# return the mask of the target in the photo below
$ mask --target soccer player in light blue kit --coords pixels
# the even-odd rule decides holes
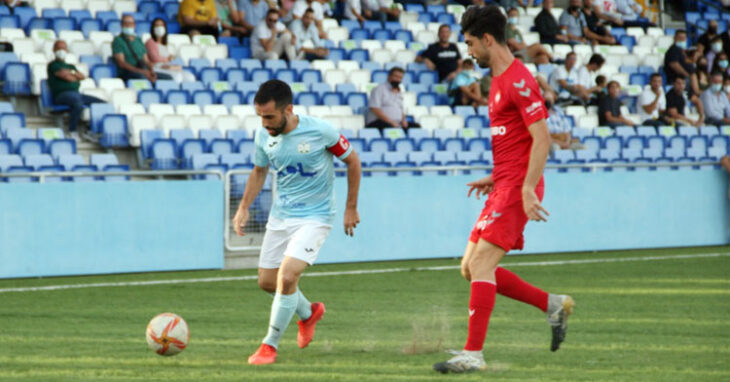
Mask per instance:
[[[248,360],[251,365],[275,363],[278,345],[282,335],[295,313],[300,317],[297,340],[300,348],[306,347],[313,338],[316,323],[323,317],[326,308],[322,302],[310,303],[298,288],[298,280],[306,267],[313,264],[322,245],[330,232],[335,212],[333,159],[337,157],[347,165],[348,192],[344,217],[344,232],[351,237],[358,222],[357,202],[361,172],[361,162],[347,140],[329,122],[307,116],[293,114],[292,91],[286,83],[278,80],[270,80],[261,85],[254,99],[256,112],[262,119],[263,128],[256,131],[254,168],[248,180],[242,200],[233,221],[233,225],[238,235],[242,235],[249,216],[249,207],[261,190],[270,167],[276,172],[276,195],[266,228],[259,260],[259,287],[274,295],[267,335],[258,349]]]

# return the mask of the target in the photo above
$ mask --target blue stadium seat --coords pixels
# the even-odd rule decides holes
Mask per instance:
[[[151,89],[149,90],[145,90],[138,92],[138,103],[142,104],[146,110],[150,104],[158,104],[163,102],[164,98],[162,92],[158,90]]]
[[[201,106],[201,108],[206,105],[216,104],[216,97],[215,93],[211,90],[200,90],[194,92],[191,99],[192,103]]]
[[[154,141],[160,139],[164,139],[164,134],[162,130],[145,129],[141,131],[140,135],[141,147],[141,152],[144,159],[150,159],[152,154],[151,148]]]
[[[421,106],[424,106],[429,107],[439,105],[439,95],[435,93],[429,92],[427,93],[422,93],[418,94],[417,99],[417,104]]]
[[[242,93],[237,91],[224,91],[219,94],[218,99],[218,103],[226,106],[230,110],[235,105],[239,105],[244,104],[244,98]]]
[[[491,144],[488,138],[473,138],[466,141],[467,150],[470,152],[486,152],[491,150]]]
[[[159,80],[154,83],[155,89],[159,90],[166,96],[167,92],[171,90],[179,90],[180,88],[180,84],[172,80]]]
[[[6,139],[0,139],[0,155],[11,155],[12,153],[12,145],[10,140]]]
[[[320,70],[310,69],[304,69],[300,74],[299,78],[299,82],[301,82],[309,85],[314,83],[318,83],[322,82],[322,76]]]
[[[183,168],[189,169],[193,168],[192,159],[193,156],[199,154],[207,153],[205,141],[203,139],[187,138],[180,143],[176,145],[179,149],[179,157],[181,161]],[[190,135],[192,136],[192,132]]]
[[[664,137],[662,136],[647,136],[645,143],[646,141],[645,147],[647,148],[656,149],[662,151],[665,149],[666,145],[666,141]]]
[[[306,106],[311,106],[318,105],[320,102],[318,94],[313,92],[302,92],[297,95],[295,104]]]
[[[251,49],[250,47],[239,46],[229,47],[229,57],[235,59],[239,59],[244,60],[251,59],[252,54]]]
[[[675,148],[682,151],[686,150],[687,146],[687,141],[686,137],[682,136],[671,136],[667,142],[667,147],[670,148]]]
[[[80,21],[79,28],[82,32],[85,38],[89,39],[89,34],[93,31],[102,31],[103,27],[102,23],[96,19],[85,19]]]
[[[340,83],[342,84],[337,84],[335,88],[336,92],[340,93],[343,98],[343,99],[352,93],[357,92],[357,89],[355,85],[351,83]]]
[[[3,15],[1,16],[0,17],[0,28],[11,28],[15,29],[20,27],[20,20],[18,16],[14,15]]]
[[[235,152],[235,145],[233,140],[228,139],[222,138],[216,138],[211,141],[208,147],[208,152],[218,155],[226,154],[230,154]]]
[[[553,159],[557,160],[564,164],[571,160],[575,159],[575,152],[572,150],[556,150],[553,154]]]
[[[415,141],[410,138],[400,138],[395,140],[392,144],[393,150],[397,152],[408,153],[414,151],[416,151],[417,147]]]
[[[590,137],[585,137],[583,140],[583,144],[587,146],[588,149],[595,151],[599,151],[602,147],[601,139],[600,137],[592,136],[588,136]]]
[[[86,166],[88,165],[82,156],[78,154],[68,154],[66,155],[62,155],[57,158],[57,163],[64,168],[65,171],[73,171],[77,168],[81,166]]]
[[[728,138],[724,136],[714,136],[709,139],[709,144],[710,148],[719,149],[720,149],[726,152],[728,151]]]
[[[389,139],[385,138],[375,138],[368,141],[369,146],[369,152],[378,152],[383,153],[391,151],[391,144]]]
[[[198,138],[202,139],[204,140],[206,144],[206,148],[209,148],[210,144],[216,139],[223,139],[223,135],[222,134],[219,130],[213,129],[200,129]]]
[[[197,81],[193,81],[189,82],[185,82],[181,83],[180,90],[186,91],[190,94],[196,91],[202,90],[206,90],[206,86],[201,82]]]
[[[349,94],[346,98],[346,104],[352,108],[354,114],[361,114],[365,113],[367,108],[368,102],[367,95],[364,93],[357,92],[359,93],[353,93]]]
[[[322,96],[321,101],[322,105],[331,105],[329,106],[342,105],[343,103],[343,95],[337,92],[327,92]]]
[[[96,65],[91,68],[90,73],[90,77],[98,83],[100,79],[105,78],[113,78],[117,77],[116,70],[116,66],[109,64],[103,64],[101,65]]]
[[[603,141],[602,148],[611,149],[618,151],[620,151],[623,146],[623,140],[621,137],[617,136],[607,136]]]
[[[418,80],[417,82],[422,84],[429,85],[429,86],[433,84],[438,83],[438,75],[436,71],[427,71],[423,72],[418,73]]]
[[[241,59],[239,63],[240,68],[245,69],[250,73],[251,72],[256,69],[260,69],[264,67],[263,66],[260,60],[256,59]]]
[[[632,162],[637,159],[642,158],[642,150],[624,149],[621,153],[622,158],[624,159]]]
[[[370,140],[382,138],[381,134],[378,129],[367,128],[359,131],[359,133],[358,137],[367,141],[371,141]]]
[[[336,62],[347,59],[347,52],[345,49],[339,48],[332,48],[334,49],[329,49],[329,53],[327,57],[327,60],[331,61]]]
[[[221,69],[216,67],[206,67],[200,69],[198,77],[203,83],[205,86],[209,86],[209,84],[213,82],[217,82],[223,80],[223,73]]]
[[[24,157],[24,162],[25,166],[30,167],[36,171],[40,171],[41,167],[55,166],[54,160],[50,155],[44,154],[38,154],[36,155],[28,155]]]
[[[29,35],[33,30],[41,29],[45,30],[48,29],[52,29],[53,24],[51,19],[47,18],[39,17],[33,17],[29,22],[26,29]]]
[[[383,152],[372,152],[367,151],[359,153],[361,161],[369,167],[371,163],[373,163],[382,162],[383,158]]]
[[[231,83],[235,83],[239,82],[246,81],[249,77],[248,73],[246,69],[234,68],[228,68],[225,73],[225,80]]]
[[[240,129],[242,130],[228,130],[226,133],[226,138],[232,141],[234,145],[234,147],[238,147],[238,144],[243,140],[247,139],[251,139],[247,130],[246,130]]]
[[[323,97],[325,93],[333,91],[332,90],[332,88],[330,84],[326,83],[312,83],[310,87],[310,91],[313,92],[317,93],[317,94],[320,99]]]
[[[52,19],[53,29],[58,36],[61,31],[72,31],[77,29],[76,26],[75,20],[69,17],[65,17],[61,18],[56,18]]]
[[[146,15],[154,13],[157,13],[161,11],[160,6],[162,2],[156,1],[140,1],[142,2],[138,2],[138,12],[142,13],[142,14]]]
[[[173,105],[181,105],[190,103],[190,96],[187,90],[172,90],[167,93],[166,99],[166,103]]]
[[[351,147],[352,147],[353,151],[360,153],[366,151],[367,147],[367,144],[365,140],[360,138],[351,138],[353,139],[349,139]]]
[[[22,128],[26,126],[25,117],[24,113],[6,112],[4,113],[0,113],[0,133],[4,133],[11,129]]]
[[[456,132],[455,130],[443,128],[444,129],[435,129],[433,132],[433,138],[437,138],[441,141],[442,145],[445,141],[447,139],[456,137]]]
[[[31,95],[31,74],[30,67],[27,63],[17,62],[11,62],[6,64],[2,72],[2,78],[4,82],[2,89],[5,94],[10,95]]]
[[[281,69],[287,69],[288,67],[286,61],[282,59],[277,59],[279,60],[264,60],[263,65],[263,67],[269,69],[273,72],[274,72]]]
[[[240,141],[239,140],[237,147],[237,152],[244,154],[253,154],[255,151],[255,144],[253,139],[244,139]]]
[[[348,55],[348,59],[351,60],[363,63],[369,61],[369,54],[368,50],[357,48],[359,49],[354,49],[350,50]]]
[[[372,32],[372,39],[384,42],[388,40],[392,40],[393,36],[391,32],[387,30],[383,29],[379,29]]]
[[[154,170],[172,170],[178,168],[178,162],[176,153],[177,149],[174,140],[170,139],[157,139],[152,143],[151,150],[151,156],[152,160],[151,167]]]
[[[57,158],[62,155],[72,154],[76,154],[76,139],[55,139],[50,141],[46,145],[47,153],[51,155],[53,158]]]
[[[250,72],[250,76],[249,80],[252,82],[260,85],[261,84],[272,79],[273,75],[271,69],[265,68],[258,69],[254,69]]]
[[[383,83],[387,81],[388,74],[388,70],[381,69],[371,72],[371,80],[370,82],[378,84]]]
[[[370,39],[370,32],[367,30],[362,28],[358,28],[350,31],[350,35],[349,36],[351,40],[361,41],[364,40]]]
[[[629,136],[625,141],[625,147],[631,149],[643,149],[645,145],[645,137],[641,136]]]
[[[99,142],[103,147],[125,147],[129,146],[127,124],[127,119],[125,115],[121,114],[106,114],[101,121],[101,133],[102,135]]]
[[[432,153],[441,150],[441,141],[437,138],[421,138],[418,143],[418,150],[422,152]]]
[[[625,36],[621,36],[618,40],[620,44],[627,47],[629,51],[632,51],[634,46],[636,45],[636,39],[634,36],[624,35]]]
[[[473,115],[475,116],[470,116],[466,117],[465,122],[465,127],[470,128],[481,129],[487,126],[487,121],[485,117],[481,115]]]
[[[19,17],[20,24],[20,28],[25,29],[28,23],[33,17],[37,17],[36,9],[29,7],[15,7],[13,11],[14,15]]]
[[[201,72],[203,69],[212,67],[211,63],[208,59],[204,58],[191,58],[188,63],[188,67],[192,68],[194,72],[199,79]]]
[[[620,151],[611,149],[603,149],[598,152],[598,158],[601,159],[609,161],[609,162],[615,159],[619,159],[620,157]]]
[[[96,103],[90,105],[90,125],[92,131],[96,133],[101,133],[101,124],[103,117],[107,114],[112,114],[116,113],[114,105],[106,103]]]
[[[274,78],[285,82],[290,83],[296,82],[297,76],[297,72],[293,69],[279,69],[274,73]]]

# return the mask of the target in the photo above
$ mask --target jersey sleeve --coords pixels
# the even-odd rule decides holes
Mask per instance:
[[[323,125],[322,131],[324,143],[328,151],[341,160],[343,160],[351,154],[352,148],[348,140],[342,135],[330,124],[327,123]]]
[[[524,74],[515,77],[515,82],[509,84],[511,96],[514,103],[519,112],[523,122],[528,127],[541,119],[547,119],[548,113],[537,82],[529,72],[524,71]]]
[[[254,158],[253,162],[255,166],[262,167],[268,167],[269,163],[268,157],[264,150],[264,146],[266,138],[266,136],[260,129],[256,132],[255,139],[255,147]]]

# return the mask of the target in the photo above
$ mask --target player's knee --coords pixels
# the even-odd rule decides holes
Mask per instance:
[[[276,290],[276,281],[263,278],[259,278],[258,280],[258,284],[261,289],[265,291],[270,293],[274,293]]]
[[[279,275],[279,282],[280,286],[283,291],[288,291],[295,290],[297,285],[298,279],[297,275],[290,273],[285,272]]]

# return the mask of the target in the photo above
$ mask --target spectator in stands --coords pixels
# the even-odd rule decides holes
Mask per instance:
[[[244,25],[244,20],[243,13],[238,10],[236,3],[232,0],[215,0],[216,12],[219,19],[222,30],[219,36],[234,36],[239,37],[249,35],[253,30],[248,28]]]
[[[730,77],[726,77],[723,82],[723,88],[728,97],[729,101],[730,99]]]
[[[475,70],[474,62],[470,59],[465,59],[462,64],[462,70],[456,76],[449,86],[449,95],[452,106],[467,105],[475,107],[488,105],[488,99],[482,96],[480,86],[478,79],[479,75]]]
[[[239,11],[243,12],[243,18],[244,16],[243,24],[247,29],[252,30],[258,25],[263,23],[270,9],[275,9],[276,7],[271,4],[266,0],[238,0],[238,7]]]
[[[569,6],[561,15],[559,21],[560,26],[567,36],[569,40],[569,43],[580,43],[584,44],[590,42],[584,34],[584,30],[587,30],[587,23],[584,14],[580,11],[581,5],[581,0],[570,0]]]
[[[569,42],[568,36],[563,31],[551,11],[554,4],[554,0],[545,0],[543,3],[543,8],[539,14],[535,17],[535,27],[540,36],[541,43],[546,44],[565,44]]]
[[[712,51],[712,45],[716,37],[720,37],[720,52],[722,49],[721,43],[722,39],[718,34],[718,25],[716,20],[710,20],[708,23],[708,27],[705,33],[700,36],[698,40],[698,46],[701,55],[705,55]]]
[[[296,36],[292,34],[279,20],[279,15],[278,11],[274,9],[270,9],[264,22],[257,25],[252,35],[252,56],[257,59],[264,60],[276,60],[281,58],[285,55],[290,60],[295,60],[298,56],[296,52]]]
[[[578,83],[579,78],[578,73],[578,69],[576,66],[577,58],[575,52],[571,52],[566,55],[566,57],[564,65],[559,66],[551,73],[550,80],[550,85],[558,94],[558,103],[572,102],[578,104],[582,104],[581,97],[583,93]]]
[[[314,23],[317,29],[319,36],[319,38],[326,39],[327,35],[323,29],[322,22],[324,18],[324,7],[318,0],[297,0],[291,9],[291,15],[293,20],[301,19],[304,17],[305,13],[311,10]],[[296,32],[294,36],[299,36]]]
[[[608,96],[603,98],[599,106],[599,122],[601,126],[608,126],[613,128],[626,125],[634,127],[635,123],[629,119],[621,115],[621,108],[622,104],[619,98],[620,94],[620,86],[618,82],[614,81],[610,81],[608,84]]]
[[[548,51],[539,43],[535,43],[528,46],[525,42],[520,31],[517,27],[519,14],[518,8],[511,8],[508,12],[508,22],[506,26],[505,35],[509,48],[514,54],[523,56],[527,62],[533,62],[537,64],[546,64],[552,62],[552,57]]]
[[[328,49],[324,48],[322,42],[319,37],[319,32],[314,21],[314,10],[308,8],[303,14],[301,18],[295,19],[290,25],[291,32],[296,38],[296,42],[295,46],[299,58],[303,57],[310,61],[317,59],[325,59],[329,53]]]
[[[721,73],[725,77],[730,76],[728,56],[725,52],[721,52],[716,55],[712,68],[710,72],[717,72]]]
[[[3,4],[8,7],[8,9],[13,15],[14,8],[19,7],[28,7],[29,5],[30,4],[26,1],[16,0],[3,0]]]
[[[64,40],[59,40],[54,43],[53,48],[55,59],[47,65],[47,82],[55,104],[66,105],[70,107],[69,124],[69,131],[76,139],[78,124],[84,107],[94,103],[104,103],[105,101],[92,96],[84,95],[79,92],[80,82],[86,78],[83,73],[79,72],[75,66],[65,62],[68,52],[67,45]]]
[[[372,90],[369,99],[369,112],[367,116],[367,127],[379,128],[380,129],[394,127],[401,127],[404,129],[411,127],[421,127],[416,123],[407,121],[403,105],[403,98],[400,87],[405,71],[399,67],[393,67],[388,74],[387,82],[379,85]]]
[[[459,71],[461,58],[457,45],[449,41],[451,34],[451,30],[448,25],[444,24],[439,27],[438,34],[439,41],[429,45],[427,49],[417,56],[415,61],[425,63],[429,70],[434,70],[438,71],[439,81],[451,81]]]
[[[583,149],[584,147],[577,138],[571,137],[572,124],[570,119],[559,106],[555,104],[554,94],[544,94],[545,103],[549,114],[546,121],[548,126],[551,140],[551,152],[564,149]]]
[[[221,29],[220,20],[217,15],[215,0],[183,0],[180,4],[178,15],[178,21],[181,26],[181,33],[189,34],[192,36],[198,34],[202,34],[218,36]]]
[[[595,84],[598,89],[595,100],[591,102],[592,105],[599,106],[602,99],[608,96],[607,81],[606,76],[602,75],[598,75],[595,80]]]
[[[713,72],[711,87],[703,92],[701,96],[702,103],[706,114],[705,123],[711,125],[726,125],[730,124],[730,100],[728,100],[728,96],[723,91],[723,74],[719,72]]]
[[[710,86],[710,79],[708,65],[708,59],[704,57],[700,57],[697,63],[697,69],[690,76],[690,85],[691,93],[698,95],[700,94]]]
[[[155,72],[169,74],[176,82],[191,81],[196,81],[194,74],[182,70],[182,67],[178,65],[172,65],[171,62],[176,57],[170,53],[167,44],[167,26],[165,20],[158,18],[151,23],[150,37],[145,44],[147,54]]]
[[[676,77],[673,83],[673,88],[667,93],[666,97],[667,117],[672,119],[676,124],[685,124],[697,126],[701,125],[703,121],[703,112],[700,110],[700,117],[694,121],[684,115],[687,102],[685,91],[685,80],[681,77]]]
[[[112,51],[116,66],[118,77],[124,80],[135,79],[147,79],[153,83],[158,79],[172,79],[171,75],[164,73],[157,73],[153,71],[152,66],[145,47],[140,38],[135,35],[135,19],[130,15],[122,16],[122,32],[112,42]]]
[[[362,24],[366,19],[363,14],[362,0],[345,0],[345,4],[344,17],[351,20],[356,20]]]
[[[483,78],[479,81],[480,87],[480,89],[482,96],[488,100],[489,98],[489,94],[491,86],[492,80],[491,70],[486,73],[486,74],[481,77]]]
[[[704,55],[708,62],[708,66],[706,69],[709,75],[709,70],[713,67],[714,61],[716,57],[719,53],[723,52],[723,44],[721,35],[717,35],[710,40],[709,50],[705,51]]]
[[[595,83],[595,78],[605,62],[605,60],[601,55],[596,53],[591,56],[588,63],[578,69],[578,77],[576,86],[581,98],[584,102],[588,102],[596,98],[598,93],[603,89]]]
[[[614,0],[616,5],[616,10],[619,15],[624,22],[629,21],[637,21],[641,16],[643,12],[643,7],[634,0]]]
[[[686,61],[687,37],[686,31],[680,29],[675,32],[674,40],[674,44],[669,48],[665,54],[664,63],[664,69],[666,76],[668,82],[673,83],[675,78],[680,77],[686,80],[689,78],[690,71],[690,66]]]
[[[523,7],[521,8],[531,7],[533,4],[533,0],[499,0],[499,5],[503,7],[504,10],[508,10],[512,8]]]
[[[639,114],[643,125],[653,126],[657,127],[672,124],[664,119],[666,108],[666,96],[663,91],[662,78],[658,72],[651,75],[649,86],[644,89],[642,93],[638,98],[638,104]]]
[[[400,10],[395,7],[391,7],[394,3],[388,0],[362,0],[362,6],[364,17],[369,20],[374,20],[383,22],[390,21],[398,21]]]
[[[624,27],[622,19],[615,13],[615,3],[604,0],[598,0],[594,3],[592,0],[584,0],[584,7],[590,7],[592,4],[592,10],[599,19],[604,21],[612,26],[620,27]]]
[[[600,9],[593,5],[593,0],[583,0],[583,6],[581,10],[586,20],[588,31],[591,33],[585,33],[589,38],[603,44],[611,45],[616,44],[616,40],[610,33],[609,29],[605,26],[603,21],[606,17],[601,17]]]

